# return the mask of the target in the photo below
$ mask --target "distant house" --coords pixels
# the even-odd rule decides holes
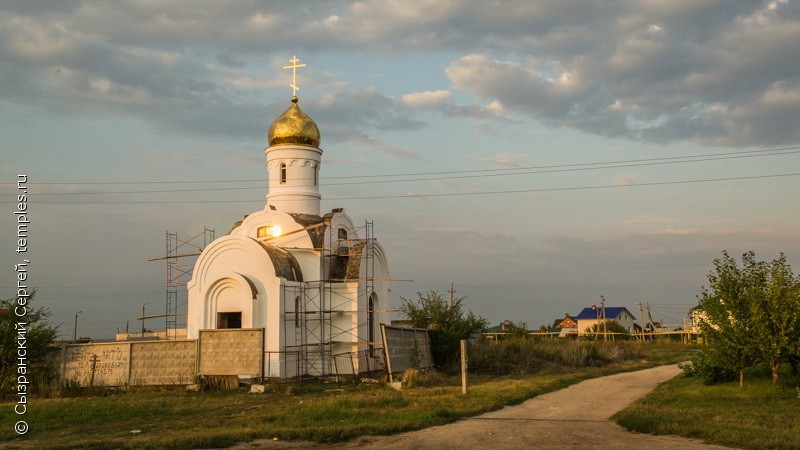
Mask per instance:
[[[527,323],[524,322],[518,325],[509,320],[505,320],[498,325],[484,329],[484,333],[503,333],[510,332],[521,327],[523,329],[527,330]]]
[[[564,337],[570,334],[574,334],[578,332],[576,317],[565,314],[565,318],[556,319],[551,327],[547,328],[549,333],[559,333],[557,337]]]
[[[689,311],[690,315],[691,325],[691,331],[694,333],[702,333],[702,329],[700,327],[700,322],[708,322],[708,317],[704,310],[698,305],[693,308]],[[710,325],[715,329],[719,328],[714,324]]]
[[[610,322],[615,322],[623,327],[629,332],[633,332],[634,328],[635,317],[626,307],[606,307],[602,308],[594,305],[591,307],[584,308],[575,318],[577,325],[579,335],[586,334],[588,330],[596,324],[601,323],[603,317]]]
[[[554,323],[553,327],[560,328],[577,328],[576,316],[571,316],[565,313],[565,317],[561,319],[556,319]]]

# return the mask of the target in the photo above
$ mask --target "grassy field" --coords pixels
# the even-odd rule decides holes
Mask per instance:
[[[800,391],[797,387],[785,385],[774,386],[769,379],[750,379],[741,390],[736,382],[705,386],[700,379],[681,376],[661,385],[648,396],[615,415],[613,419],[626,428],[640,432],[654,434],[670,434],[700,439],[707,443],[750,449],[800,449]]]
[[[154,449],[222,447],[259,438],[335,442],[371,434],[389,434],[443,424],[522,401],[540,394],[562,388],[588,378],[624,371],[634,370],[686,359],[693,348],[673,345],[644,345],[635,360],[603,367],[588,367],[575,369],[553,368],[530,375],[500,376],[471,376],[470,394],[466,396],[460,394],[460,378],[437,375],[417,378],[414,388],[398,392],[374,383],[339,389],[335,383],[309,382],[302,385],[277,385],[273,393],[256,395],[243,392],[189,392],[179,389],[143,390],[108,392],[102,395],[55,399],[32,399],[26,419],[30,426],[30,432],[24,437],[16,436],[11,426],[18,420],[10,403],[0,404],[0,448],[150,448]]]

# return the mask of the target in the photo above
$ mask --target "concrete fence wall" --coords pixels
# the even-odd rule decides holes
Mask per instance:
[[[154,341],[148,342],[144,341],[131,343],[131,351],[130,374],[128,385],[177,385],[194,383],[196,378],[197,340],[185,340],[183,341]]]
[[[390,374],[399,373],[411,368],[426,368],[434,366],[430,348],[430,338],[428,330],[423,329],[392,326],[381,324],[381,331],[383,339],[386,369]]]
[[[194,384],[197,375],[244,375],[263,376],[264,358],[264,329],[229,329],[224,330],[202,330],[198,340],[146,341],[135,341],[85,344],[69,344],[62,347],[60,354],[60,378],[67,384],[82,386],[173,385]]]
[[[199,337],[200,356],[198,361],[199,373],[203,375],[239,375],[262,376],[264,361],[264,329],[226,329],[224,330],[200,330]]]

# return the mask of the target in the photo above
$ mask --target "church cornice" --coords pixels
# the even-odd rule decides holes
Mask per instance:
[[[318,164],[320,162],[312,159],[298,158],[276,158],[269,160],[267,165],[268,169],[273,169],[281,164],[285,164],[288,166],[294,166],[303,167],[310,166],[313,164]]]

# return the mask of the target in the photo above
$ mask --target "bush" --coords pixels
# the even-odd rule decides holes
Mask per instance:
[[[474,315],[471,311],[465,312],[462,309],[463,298],[458,298],[449,303],[444,297],[433,290],[426,294],[417,293],[418,299],[412,300],[400,297],[403,301],[402,311],[411,322],[414,327],[430,329],[431,351],[434,362],[438,367],[444,370],[455,371],[460,359],[460,340],[468,339],[472,335],[481,331],[489,323],[484,319]]]
[[[691,362],[679,365],[686,377],[697,377],[703,380],[703,384],[710,385],[717,384],[734,380],[737,375],[735,371],[728,368],[721,367],[714,365],[706,353],[701,351],[694,355]]]
[[[25,343],[24,355],[26,364],[26,375],[33,384],[21,386],[28,388],[25,393],[42,395],[49,394],[51,385],[55,382],[56,371],[49,356],[57,333],[56,328],[48,322],[49,312],[46,308],[33,306],[35,294],[33,289],[27,298],[0,299],[0,400],[6,399],[16,387],[17,377],[23,375],[18,373],[18,364],[21,351],[18,347],[18,338]],[[27,301],[25,317],[18,317],[15,312],[19,305],[24,305],[21,300]],[[18,329],[20,323],[24,323],[24,327]]]
[[[419,369],[412,368],[410,369],[406,369],[403,374],[402,379],[402,386],[405,388],[411,388],[418,384],[418,380],[420,373]]]
[[[604,333],[608,333],[608,340],[630,340],[631,338],[630,332],[622,325],[612,320],[606,320],[604,324],[596,324],[586,329],[586,332],[590,334],[603,336]]]

